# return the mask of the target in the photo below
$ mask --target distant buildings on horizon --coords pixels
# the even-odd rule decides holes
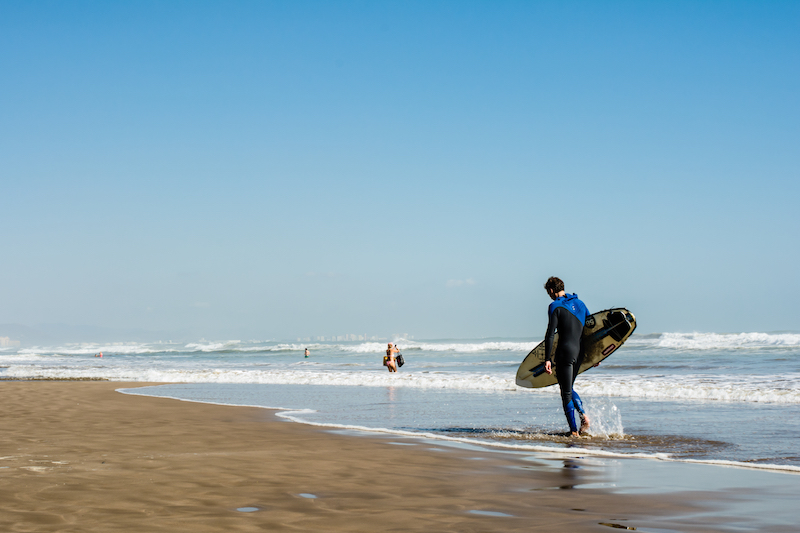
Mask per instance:
[[[317,341],[321,342],[330,341],[334,342],[339,341],[383,341],[390,340],[386,337],[361,335],[357,334],[346,334],[348,335],[328,336],[330,337],[322,336],[296,337],[298,342],[308,342]],[[391,337],[394,338],[413,339],[414,337],[407,334],[399,335],[396,334]]]
[[[8,337],[0,337],[0,347],[20,347],[20,341],[18,340],[12,340]]]

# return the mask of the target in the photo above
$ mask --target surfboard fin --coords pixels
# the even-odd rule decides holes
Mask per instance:
[[[531,369],[530,370],[532,373],[533,377],[537,377],[544,373],[545,373],[545,363],[542,363]]]
[[[632,328],[632,326],[623,312],[619,311],[616,311],[609,314],[608,318],[604,319],[604,328],[609,336],[611,336],[615,341],[620,342],[628,333]]]

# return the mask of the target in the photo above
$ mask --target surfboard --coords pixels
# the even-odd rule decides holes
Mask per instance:
[[[579,369],[579,374],[595,366],[613,353],[626,341],[636,328],[636,320],[633,314],[625,308],[613,308],[592,314],[586,320],[582,335],[581,342],[585,353],[583,362]],[[546,387],[557,383],[555,372],[555,364],[553,364],[553,374],[547,374],[544,369],[545,355],[545,341],[542,341],[527,355],[518,368],[516,376],[516,384],[521,387],[532,388]],[[558,340],[558,334],[556,332],[553,349],[555,350]]]

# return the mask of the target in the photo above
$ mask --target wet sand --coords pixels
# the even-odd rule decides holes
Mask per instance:
[[[257,408],[210,405],[121,394],[116,389],[145,385],[108,382],[0,382],[0,532],[146,531],[151,532],[258,531],[579,531],[609,531],[623,527],[646,531],[724,531],[732,524],[723,517],[727,494],[713,491],[626,491],[622,493],[593,487],[605,474],[580,467],[581,458],[554,458],[548,461],[531,460],[528,454],[506,454],[437,444],[430,441],[377,435],[359,436],[282,421],[271,411]],[[791,531],[779,526],[773,531]]]

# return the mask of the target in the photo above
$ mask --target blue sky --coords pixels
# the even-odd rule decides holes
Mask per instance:
[[[266,339],[316,335],[408,333],[427,338],[543,335],[548,299],[541,286],[549,275],[559,275],[593,310],[624,305],[638,315],[640,332],[800,330],[798,181],[800,172],[800,3],[777,2],[4,2],[0,5],[0,223],[2,230],[0,323],[56,323],[185,332],[209,338]]]

